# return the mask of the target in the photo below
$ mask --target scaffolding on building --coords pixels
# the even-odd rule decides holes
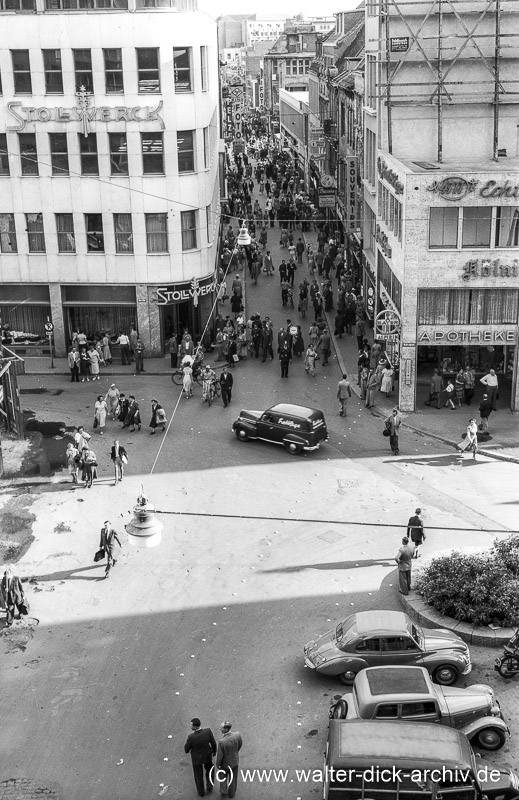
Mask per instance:
[[[487,103],[493,105],[493,157],[494,161],[507,154],[499,150],[500,114],[503,104],[519,104],[519,4],[513,0],[381,0],[380,5],[375,0],[371,0],[372,8],[378,10],[380,20],[378,46],[380,96],[386,102],[388,151],[392,153],[392,110],[399,106],[437,106],[438,162],[443,160],[443,120],[445,108],[455,104]],[[459,70],[465,64],[478,80],[465,79]],[[422,67],[426,67],[426,76],[415,74],[423,72]]]

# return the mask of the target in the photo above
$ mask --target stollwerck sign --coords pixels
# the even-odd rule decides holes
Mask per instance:
[[[92,105],[94,97],[82,86],[76,94],[77,106],[73,107],[41,107],[25,106],[18,102],[7,102],[7,110],[16,121],[16,125],[8,126],[7,130],[19,132],[24,130],[27,123],[38,122],[50,122],[67,123],[74,121],[80,123],[82,132],[85,137],[91,132],[91,124],[96,121],[105,122],[139,122],[158,121],[161,129],[165,130],[165,124],[161,116],[163,105],[162,100],[154,109],[147,106],[136,106],[131,108],[124,106],[104,106],[96,107]]]
[[[203,296],[212,294],[216,289],[216,281],[213,275],[204,279],[193,278],[190,283],[182,283],[167,287],[158,287],[156,291],[157,299],[156,298],[157,305],[172,305],[182,302],[192,300],[194,306],[198,307],[199,298]]]

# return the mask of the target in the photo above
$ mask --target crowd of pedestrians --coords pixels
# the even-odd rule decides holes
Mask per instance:
[[[135,364],[135,375],[144,372],[144,346],[134,326],[130,326],[128,334],[122,331],[113,342],[107,332],[103,331],[98,335],[90,336],[90,341],[83,329],[77,328],[73,334],[67,357],[72,382],[87,382],[100,380],[101,369],[100,368],[113,363],[112,350],[113,345],[119,345],[122,365],[128,365]]]

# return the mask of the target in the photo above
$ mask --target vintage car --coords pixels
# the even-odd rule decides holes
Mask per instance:
[[[275,405],[263,412],[252,410],[241,410],[238,418],[231,427],[239,441],[246,441],[250,439],[258,439],[283,445],[289,453],[294,455],[306,450],[317,450],[322,442],[328,440],[328,433],[323,413],[319,410],[292,404],[281,403]]]
[[[435,682],[444,685],[451,685],[462,675],[470,674],[472,667],[469,649],[460,637],[448,630],[438,629],[423,629],[415,623],[403,612],[380,610],[355,613],[340,623],[333,629],[306,644],[304,651],[306,666],[323,674],[338,676],[342,683],[351,685],[359,672],[367,667],[393,665],[425,666]]]
[[[464,688],[439,686],[432,682],[426,668],[417,666],[382,666],[367,668],[357,675],[351,692],[345,694],[330,707],[330,718],[351,720],[355,719],[416,722],[431,722],[455,728],[463,732],[474,747],[496,751],[504,745],[510,732],[503,718],[499,703],[495,700],[493,690],[485,684],[477,684]]]

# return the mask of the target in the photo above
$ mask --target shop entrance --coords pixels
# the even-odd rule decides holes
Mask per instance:
[[[185,301],[183,302],[161,306],[161,333],[163,346],[174,333],[176,333],[180,343],[184,332],[189,332],[196,341],[199,334],[198,325],[199,315],[197,309],[191,301]]]

